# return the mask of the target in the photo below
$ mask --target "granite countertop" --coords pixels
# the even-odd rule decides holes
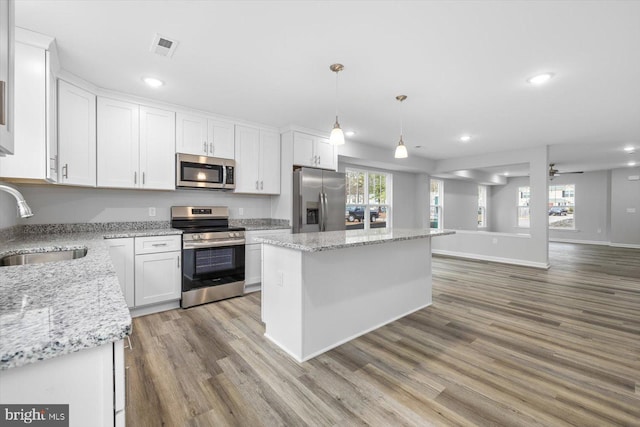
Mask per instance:
[[[376,244],[381,244],[390,242],[408,240],[455,234],[455,231],[441,231],[426,229],[395,229],[391,230],[380,228],[379,229],[335,231],[316,233],[307,233],[280,235],[267,236],[256,238],[257,241],[267,244],[308,252],[316,252]]]
[[[79,259],[27,265],[0,267],[0,371],[16,367],[116,341],[131,333],[131,317],[110,258],[105,238],[132,237],[177,234],[182,232],[167,227],[135,229],[130,227],[120,230],[115,226],[88,232],[56,232],[56,230],[68,231],[73,229],[66,226],[57,228],[53,226],[28,226],[37,230],[27,230],[11,240],[0,242],[0,257],[15,254],[88,248],[87,256]],[[38,228],[42,229],[42,233],[36,233]]]
[[[289,220],[276,219],[266,218],[260,218],[256,219],[229,219],[229,226],[240,227],[244,227],[248,231],[272,230],[283,229],[291,229]]]

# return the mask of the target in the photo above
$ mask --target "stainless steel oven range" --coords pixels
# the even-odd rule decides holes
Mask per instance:
[[[227,298],[243,295],[245,275],[245,228],[229,227],[229,211],[227,207],[205,206],[172,206],[171,211],[171,227],[183,230],[182,249],[182,290],[181,307],[186,308]]]

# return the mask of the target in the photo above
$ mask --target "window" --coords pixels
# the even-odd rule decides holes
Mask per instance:
[[[346,202],[345,217],[346,229],[384,228],[390,226],[389,217],[391,205],[391,199],[388,191],[391,185],[391,174],[351,169],[346,169],[345,173],[346,185]]]
[[[478,188],[478,228],[487,228],[487,186],[479,185]]]
[[[530,213],[529,209],[530,201],[530,189],[529,185],[524,187],[518,187],[518,196],[517,215],[518,215],[517,222],[517,226],[523,228],[530,228]]]
[[[549,185],[549,198],[548,202],[549,206],[549,227],[559,229],[575,229],[575,184],[567,184],[563,185]]]
[[[430,228],[435,229],[443,229],[442,219],[443,199],[443,190],[444,182],[441,180],[436,180],[432,179],[430,183]]]

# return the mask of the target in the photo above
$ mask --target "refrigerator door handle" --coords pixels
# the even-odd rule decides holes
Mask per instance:
[[[326,231],[327,227],[328,202],[328,198],[326,193],[322,193],[324,210],[323,219],[323,230],[321,231]]]
[[[324,193],[320,191],[319,196],[319,213],[318,224],[318,228],[320,232],[324,231],[324,219],[325,215],[324,208]]]

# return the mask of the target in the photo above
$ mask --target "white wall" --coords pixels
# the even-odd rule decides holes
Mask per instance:
[[[170,221],[170,207],[174,205],[216,205],[229,206],[231,218],[271,218],[270,205],[270,196],[259,196],[235,194],[218,191],[198,190],[157,191],[101,189],[63,186],[59,185],[33,185],[24,184],[17,185],[35,214],[32,218],[18,220],[23,224],[71,223],[98,222],[155,221]],[[151,218],[148,214],[149,207],[156,207],[156,216]],[[239,212],[239,207],[244,209],[243,216]]]
[[[532,266],[543,268],[548,268],[548,214],[547,203],[548,195],[547,188],[548,158],[547,147],[539,147],[533,149],[488,154],[477,156],[443,160],[436,163],[436,173],[445,173],[457,170],[481,168],[512,164],[529,163],[530,167],[530,176],[531,198],[530,204],[531,214],[531,227],[527,236],[512,234],[495,233],[480,231],[462,231],[453,235],[433,238],[433,253],[438,253]],[[448,203],[445,199],[445,210]]]
[[[575,184],[575,230],[567,230],[549,229],[549,239],[571,240],[581,242],[608,242],[610,221],[609,196],[611,176],[611,171],[595,171],[582,174],[570,174],[556,176],[548,185],[554,185]]]
[[[443,225],[445,229],[464,230],[478,230],[478,225],[477,221],[478,215],[478,184],[474,182],[452,179],[444,179],[443,208]]]
[[[640,167],[633,168],[617,169],[612,171],[611,176],[611,234],[610,236],[611,244],[617,246],[628,246],[640,248],[640,180],[630,180],[629,177],[635,177],[640,176]]]
[[[529,233],[529,229],[517,228],[517,205],[518,187],[523,186],[529,186],[529,177],[513,177],[507,179],[507,184],[502,186],[493,186],[491,196],[491,208],[489,212],[491,228],[487,231],[505,233]]]

